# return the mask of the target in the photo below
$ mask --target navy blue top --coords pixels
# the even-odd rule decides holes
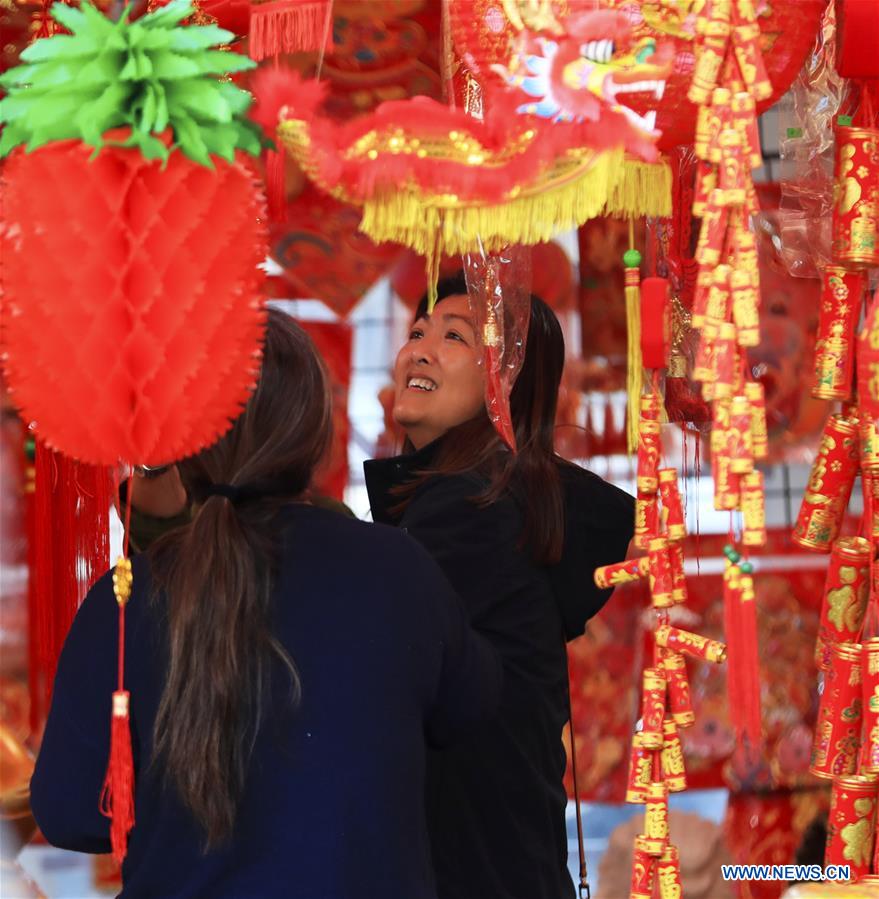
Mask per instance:
[[[275,590],[275,632],[296,663],[301,678],[302,700],[295,712],[275,706],[257,739],[233,836],[226,846],[203,855],[203,835],[151,760],[152,728],[167,668],[167,642],[162,623],[162,597],[152,604],[148,556],[133,559],[134,588],[126,613],[126,688],[130,690],[136,775],[135,824],[123,870],[123,897],[285,897],[291,899],[432,899],[436,896],[424,810],[425,742],[441,747],[491,713],[500,691],[501,669],[495,653],[469,629],[461,604],[436,565],[416,542],[393,528],[361,523],[322,509],[297,504],[282,512],[282,564]],[[108,754],[111,695],[115,687],[117,612],[109,573],[94,586],[77,614],[60,659],[51,711],[32,782],[32,807],[40,828],[51,843],[74,851],[109,852],[109,823],[98,810]]]

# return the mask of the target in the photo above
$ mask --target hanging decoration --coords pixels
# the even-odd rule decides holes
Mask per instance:
[[[5,220],[17,224],[0,234],[3,257],[2,347],[8,385],[25,418],[38,422],[38,436],[50,446],[86,463],[113,465],[120,460],[157,465],[186,455],[218,439],[241,409],[255,381],[263,317],[259,293],[266,248],[259,188],[236,150],[260,151],[255,126],[240,118],[250,101],[248,93],[211,75],[254,66],[246,57],[210,49],[232,36],[213,26],[185,28],[190,49],[172,50],[176,24],[190,8],[176,2],[134,22],[111,22],[86,3],[81,10],[55,5],[52,13],[74,34],[59,43],[37,42],[22,54],[24,65],[6,72],[1,82],[9,94],[0,104],[0,153],[7,154],[2,185]],[[93,49],[129,33],[151,35],[158,53],[168,53],[174,77],[138,76],[127,55]],[[103,399],[88,417],[78,411],[98,394]],[[59,81],[73,66],[78,77]],[[180,78],[179,70],[203,73]]]
[[[665,891],[674,885],[680,893],[680,874],[677,850],[671,841],[668,823],[668,794],[687,790],[687,777],[679,731],[695,723],[685,658],[719,664],[726,660],[727,648],[723,643],[671,625],[672,610],[688,603],[683,547],[686,529],[676,469],[659,467],[660,457],[658,440],[661,399],[656,392],[642,396],[637,474],[638,502],[639,511],[635,545],[647,549],[647,555],[596,569],[595,585],[604,588],[647,580],[654,617],[652,664],[644,669],[642,679],[640,729],[632,736],[626,802],[645,805],[643,832],[635,838],[630,896],[651,899],[657,882]],[[734,570],[737,590],[753,610],[752,567],[729,548],[728,580]],[[759,731],[759,702],[755,712]]]
[[[564,87],[569,90],[574,74],[591,74],[590,83],[597,87],[603,58],[610,44],[614,57],[644,51],[652,40],[662,60],[670,56],[670,71],[661,79],[647,68],[629,81],[620,76],[613,92],[625,107],[660,133],[658,144],[663,153],[693,141],[697,108],[687,96],[693,71],[694,41],[705,4],[691,0],[644,0],[638,3],[620,0],[448,0],[449,22],[454,45],[463,64],[491,88],[523,48],[522,35],[533,40],[541,58],[549,51],[559,72],[563,62],[572,76]],[[755,21],[740,26],[742,44],[752,44],[760,50],[773,91],[758,103],[758,115],[778,100],[796,77],[811,47],[826,0],[771,0],[758,4],[759,14]],[[569,42],[573,28],[582,37],[574,43]],[[537,44],[538,39],[547,45],[546,50]]]
[[[214,26],[180,26],[194,11],[186,0],[176,0],[132,23],[126,14],[112,22],[87,2],[78,9],[56,3],[51,14],[70,33],[39,40],[22,53],[23,64],[4,73],[0,83],[8,94],[0,103],[0,155],[6,156],[1,187],[6,226],[0,234],[3,297],[0,313],[4,374],[15,402],[46,447],[86,463],[117,465],[120,461],[159,465],[198,451],[227,431],[255,384],[264,318],[259,265],[266,257],[262,196],[240,152],[259,153],[258,127],[244,118],[251,96],[220,76],[254,67],[252,60],[221,49],[233,35]],[[114,587],[118,603],[118,686],[113,695],[108,772],[99,809],[109,817],[113,855],[121,862],[134,821],[134,774],[124,662],[126,605],[131,595],[131,562],[123,556],[116,564]]]
[[[249,39],[248,45],[250,57],[259,60],[285,53],[318,51],[331,45],[332,0],[250,0]]]
[[[879,407],[877,353],[879,346],[875,297],[866,305],[866,288],[879,265],[879,128],[875,111],[874,85],[865,80],[860,86],[860,101],[852,116],[840,116],[834,129],[835,153],[831,259],[822,272],[822,296],[812,395],[839,401],[843,407],[827,419],[792,538],[810,551],[830,554],[823,596],[820,627],[815,653],[821,683],[818,716],[814,734],[810,770],[816,777],[832,781],[825,864],[850,865],[850,880],[865,884],[879,879],[876,812],[879,805],[879,568],[876,557],[879,540],[879,448],[876,417]],[[858,19],[854,4],[841,4],[841,49],[838,70],[876,78],[867,61],[860,70],[848,50],[870,37],[854,37],[850,28]],[[858,535],[844,536],[842,524],[856,480],[860,473],[864,512]],[[857,337],[854,332],[863,312],[863,325]]]
[[[382,104],[375,112],[340,127],[320,116],[319,109],[327,90],[320,83],[302,83],[293,75],[278,130],[279,139],[317,185],[342,201],[364,206],[361,229],[377,242],[391,241],[405,245],[433,260],[443,253],[455,255],[483,249],[490,252],[512,243],[535,244],[602,212],[638,215],[668,214],[670,170],[646,161],[624,158],[627,147],[655,159],[636,134],[597,122],[553,123],[515,113],[516,99],[504,92],[492,98],[482,121],[424,97]]]

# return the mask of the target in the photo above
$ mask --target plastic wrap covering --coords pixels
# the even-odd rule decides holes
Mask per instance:
[[[819,269],[831,260],[831,212],[833,204],[834,146],[834,124],[839,113],[845,111],[848,93],[848,82],[837,74],[835,66],[837,50],[835,9],[832,3],[827,6],[814,48],[788,94],[779,104],[781,179],[782,196],[779,217],[779,229],[781,240],[781,257],[789,273],[795,277],[815,278],[820,276]]]
[[[484,350],[483,361],[486,371],[485,397],[488,414],[499,435],[511,449],[516,450],[516,438],[510,410],[510,394],[524,359],[530,315],[531,257],[530,248],[511,246],[495,253],[468,254],[464,258],[464,270],[477,333],[481,338]]]

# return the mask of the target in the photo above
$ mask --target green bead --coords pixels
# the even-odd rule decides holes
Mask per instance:
[[[36,446],[34,438],[28,436],[24,443],[24,449],[25,457],[28,462],[33,462],[35,459],[35,450]]]
[[[626,268],[636,268],[640,266],[642,259],[640,252],[635,249],[629,249],[624,253],[623,260]]]
[[[737,552],[733,551],[728,557],[733,564],[738,564],[741,559],[741,555]]]
[[[752,574],[754,570],[752,563],[746,561],[741,564],[741,569],[742,573],[747,574]]]
[[[725,556],[730,557],[735,551],[734,547],[730,544],[726,544],[723,548],[723,552]]]

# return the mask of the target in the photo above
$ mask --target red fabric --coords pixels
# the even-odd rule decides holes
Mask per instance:
[[[837,39],[838,45],[837,70],[842,77],[854,79],[879,79],[879,3],[875,0],[837,0]]]
[[[348,452],[350,425],[348,410],[348,394],[351,377],[351,365],[353,328],[345,322],[329,322],[299,321],[302,326],[312,339],[326,366],[329,375],[333,410],[333,434],[330,452],[315,477],[315,490],[323,495],[343,501],[349,473]]]
[[[761,794],[739,793],[730,796],[724,826],[726,842],[736,864],[768,865],[793,864],[806,829],[815,819],[829,808],[829,798],[826,789],[814,788],[801,791],[778,791]],[[751,880],[737,884],[739,899],[779,899],[790,886],[786,881]],[[803,863],[821,863],[822,858],[810,858]]]
[[[271,255],[283,269],[281,276],[270,280],[281,282],[271,286],[272,293],[280,298],[315,298],[321,300],[340,316],[347,316],[369,289],[403,253],[402,248],[394,244],[377,245],[359,232],[360,210],[335,200],[310,185],[289,205],[285,223],[271,223]]]
[[[665,278],[649,277],[641,280],[640,297],[641,339],[640,343],[643,363],[644,367],[655,369],[664,368],[667,363],[669,351],[670,327],[669,322],[670,308],[669,285]]]
[[[38,435],[50,445],[81,461],[111,465],[121,460],[156,465],[186,456],[217,440],[240,411],[255,383],[265,314],[261,294],[264,276],[258,268],[268,253],[263,229],[264,205],[252,172],[242,161],[231,165],[217,159],[215,171],[196,165],[175,151],[164,169],[159,161],[148,162],[138,151],[107,147],[91,162],[92,149],[74,141],[60,141],[28,154],[16,150],[3,165],[2,197],[6,227],[0,235],[4,297],[0,309],[0,336],[8,385],[25,418],[37,421]]]

